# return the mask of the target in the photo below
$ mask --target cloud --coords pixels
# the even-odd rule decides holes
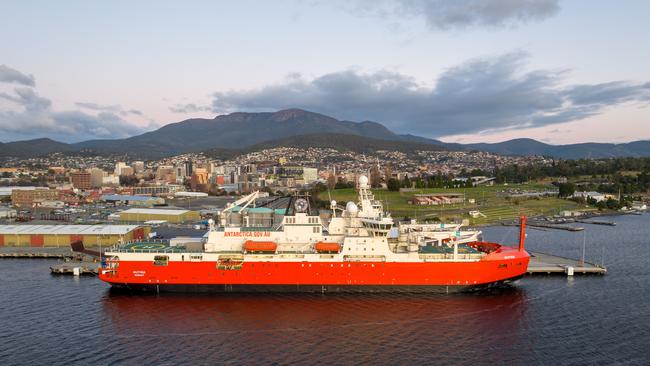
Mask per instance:
[[[21,84],[27,86],[35,86],[35,80],[34,76],[24,74],[17,70],[11,68],[5,65],[0,65],[0,82]]]
[[[399,22],[405,19],[422,18],[430,29],[439,30],[464,29],[474,27],[488,27],[492,28],[512,26],[533,21],[541,21],[558,13],[560,9],[559,0],[410,0],[378,0],[372,1],[358,0],[347,3],[345,7],[349,12],[358,15],[371,15],[395,22]]]
[[[75,105],[81,108],[98,111],[105,111],[118,112],[122,110],[121,106],[117,105],[104,105],[91,102],[76,102]]]
[[[195,104],[191,103],[187,104],[176,104],[176,105],[169,108],[170,111],[174,113],[182,113],[184,114],[202,112],[210,111],[213,109],[209,106],[199,106]]]
[[[567,71],[526,70],[526,53],[516,52],[491,58],[475,59],[444,71],[438,78],[434,87],[426,87],[410,76],[386,70],[369,73],[346,70],[308,79],[298,74],[292,74],[282,81],[258,89],[222,91],[213,94],[212,111],[219,113],[238,111],[269,111],[288,108],[302,108],[350,120],[375,120],[400,133],[413,133],[431,137],[469,133],[483,133],[556,124],[582,119],[601,113],[604,108],[621,103],[649,100],[650,92],[649,85],[622,81],[587,85],[563,85]]]
[[[76,102],[75,105],[81,108],[96,111],[117,113],[120,115],[125,117],[131,115],[136,115],[141,116],[144,114],[140,111],[135,109],[123,110],[122,106],[118,105],[104,105],[91,102]]]
[[[42,137],[47,136],[62,141],[69,142],[95,138],[119,138],[141,133],[143,129],[126,121],[119,116],[119,110],[108,111],[100,106],[88,104],[84,108],[99,111],[95,114],[87,113],[79,110],[59,111],[53,110],[51,100],[40,96],[32,88],[17,87],[12,94],[6,93],[0,93],[0,98],[13,102],[15,106],[14,110],[0,110],[0,135],[6,141]]]

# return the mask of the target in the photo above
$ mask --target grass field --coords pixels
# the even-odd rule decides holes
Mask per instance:
[[[507,199],[497,194],[505,190],[540,191],[549,190],[550,186],[542,184],[527,184],[525,185],[499,185],[452,189],[423,189],[412,192],[394,192],[382,189],[374,189],[375,198],[382,201],[386,210],[391,212],[393,217],[400,218],[409,217],[421,220],[436,217],[444,221],[450,221],[456,219],[469,219],[471,224],[476,225],[492,223],[515,219],[523,214],[529,216],[554,215],[563,210],[572,210],[580,207],[574,202],[553,197],[526,199]],[[465,203],[461,204],[434,206],[415,206],[407,203],[413,195],[424,193],[465,193]],[[357,201],[357,192],[353,189],[339,189],[331,191],[331,197],[344,205],[347,201]],[[467,214],[471,210],[478,210],[487,217],[472,218]],[[321,199],[328,199],[326,192],[321,195]],[[467,202],[471,199],[475,199],[474,205]]]

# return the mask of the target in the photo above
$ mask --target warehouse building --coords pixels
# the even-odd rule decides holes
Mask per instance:
[[[7,207],[0,207],[0,219],[9,219],[17,217],[17,210]]]
[[[28,207],[33,205],[36,203],[44,201],[58,200],[60,198],[60,194],[59,190],[38,187],[34,189],[13,189],[11,194],[12,198],[12,203],[17,206],[22,207]]]
[[[165,203],[164,199],[159,197],[141,196],[125,195],[121,195],[113,194],[111,195],[104,195],[101,197],[101,201],[112,203],[124,203],[128,205],[137,206],[151,207],[157,205],[161,205]]]
[[[434,205],[441,205],[458,204],[464,202],[464,194],[460,193],[434,193],[432,194],[416,194],[407,202],[410,204],[423,206]]]
[[[200,219],[200,216],[198,212],[194,211],[179,209],[155,209],[134,208],[119,212],[119,221],[126,222],[142,222],[154,220],[164,220],[170,223],[184,223],[196,221]]]
[[[135,225],[0,225],[0,247],[5,246],[53,247],[68,247],[72,242],[81,241],[87,246],[111,246],[123,242],[143,239],[148,236],[151,228]]]

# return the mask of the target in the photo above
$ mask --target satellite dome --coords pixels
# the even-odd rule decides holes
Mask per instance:
[[[366,186],[368,183],[368,179],[365,175],[361,175],[363,176],[360,176],[358,181],[360,186]]]
[[[354,214],[358,213],[358,209],[357,205],[354,202],[350,201],[346,203],[346,211],[350,214]]]

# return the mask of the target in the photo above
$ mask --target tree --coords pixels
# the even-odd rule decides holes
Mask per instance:
[[[373,167],[370,172],[370,177],[369,181],[372,188],[377,188],[381,186],[381,178],[379,170],[377,167]]]
[[[336,177],[334,174],[330,173],[327,180],[327,186],[329,190],[335,189],[336,185]]]
[[[572,196],[575,192],[575,187],[573,183],[560,183],[559,185],[558,183],[559,193],[559,197],[566,198]]]
[[[394,178],[389,178],[387,182],[387,186],[389,191],[399,191],[400,187],[400,181]]]
[[[402,187],[407,188],[412,188],[411,180],[409,178],[407,174],[402,182]]]

